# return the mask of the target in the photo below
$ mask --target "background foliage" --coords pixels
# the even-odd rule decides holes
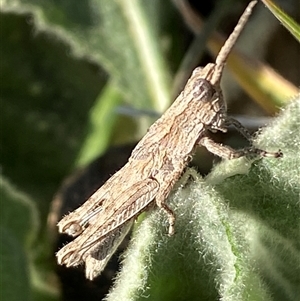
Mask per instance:
[[[39,0],[6,0],[1,2],[1,47],[1,82],[1,208],[0,212],[1,264],[1,300],[58,300],[60,291],[54,271],[55,265],[51,258],[53,247],[46,225],[52,198],[63,179],[74,170],[90,162],[106,150],[109,145],[136,141],[157,117],[150,114],[141,114],[141,109],[160,114],[170,105],[175,90],[170,79],[182,72],[189,73],[180,63],[188,56],[192,34],[188,32],[177,9],[171,2],[155,0],[108,1],[102,0],[79,1]],[[170,200],[179,215],[176,239],[165,238],[165,222],[160,212],[154,212],[142,223],[126,256],[124,270],[133,277],[120,276],[109,300],[137,300],[150,295],[155,300],[200,300],[207,298],[213,300],[219,295],[225,300],[295,300],[299,293],[299,182],[299,101],[295,99],[278,120],[258,138],[259,146],[274,149],[281,148],[284,153],[283,160],[264,160],[254,163],[250,170],[249,161],[227,162],[215,169],[205,182],[199,178],[185,189],[179,189]],[[238,17],[245,5],[238,0],[219,1],[225,18],[233,6]],[[256,72],[251,79],[260,83],[275,82],[269,73],[260,78]],[[287,96],[295,88],[276,83]],[[293,50],[285,50],[280,61],[292,56]],[[128,114],[120,114],[120,105],[130,108]],[[256,107],[243,103],[243,113]],[[271,94],[264,92],[265,98],[272,104]],[[137,256],[140,264],[133,268],[129,262],[137,262]],[[288,72],[296,64],[287,62]],[[285,74],[285,81],[289,76],[293,78],[292,71]],[[272,86],[264,87],[264,91],[274,90]],[[154,227],[159,219],[162,227]],[[231,111],[240,111],[231,106]]]

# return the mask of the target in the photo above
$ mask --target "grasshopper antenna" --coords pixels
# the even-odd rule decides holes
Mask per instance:
[[[215,71],[213,74],[212,81],[211,79],[212,84],[218,84],[220,81],[222,74],[227,58],[240,34],[248,20],[252,12],[253,8],[256,4],[257,0],[250,2],[242,15],[239,20],[233,31],[224,44],[219,52],[218,56],[216,58],[216,63],[215,61],[216,66]]]

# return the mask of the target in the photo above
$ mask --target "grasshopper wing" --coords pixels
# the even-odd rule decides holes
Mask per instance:
[[[68,266],[76,266],[86,259],[88,255],[90,255],[97,250],[102,243],[105,243],[105,239],[115,230],[121,227],[125,223],[133,219],[138,215],[145,210],[148,205],[154,200],[159,190],[159,183],[153,179],[146,179],[136,183],[118,195],[118,197],[110,202],[106,202],[101,211],[96,214],[93,218],[93,221],[76,239],[65,246],[57,253],[58,262],[61,264],[65,264]]]

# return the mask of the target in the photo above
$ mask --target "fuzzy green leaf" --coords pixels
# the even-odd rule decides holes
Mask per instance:
[[[202,180],[192,169],[183,176],[181,185],[188,180],[189,175],[196,179],[186,186],[176,189],[167,201],[177,214],[176,226],[176,235],[168,238],[166,216],[159,210],[154,210],[141,224],[136,233],[129,249],[126,253],[123,268],[107,300],[146,300],[150,295],[152,300],[247,300],[298,300],[300,283],[299,244],[300,239],[299,222],[300,210],[299,206],[300,178],[299,170],[300,162],[299,152],[300,148],[299,130],[300,124],[300,98],[291,103],[272,124],[263,130],[256,142],[260,147],[270,150],[281,148],[284,155],[282,159],[266,158],[251,162],[246,158],[230,161],[225,161],[216,167],[206,180]]]

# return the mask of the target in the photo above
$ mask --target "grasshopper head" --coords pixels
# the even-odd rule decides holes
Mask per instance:
[[[190,92],[193,97],[194,101],[198,102],[202,107],[201,114],[202,114],[201,119],[208,127],[213,132],[219,130],[226,133],[225,121],[227,116],[227,107],[225,102],[223,96],[219,83],[214,81],[214,73],[217,67],[215,64],[211,63],[205,66],[204,68],[198,67],[194,70],[190,79],[188,83]]]

